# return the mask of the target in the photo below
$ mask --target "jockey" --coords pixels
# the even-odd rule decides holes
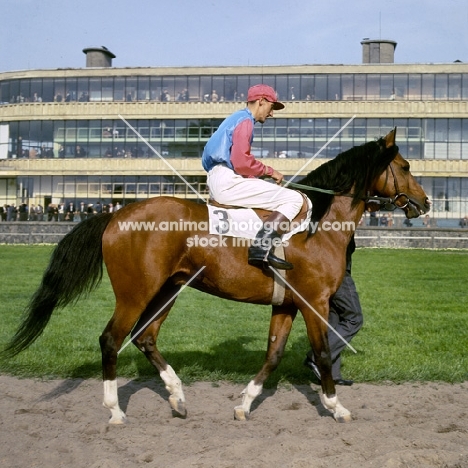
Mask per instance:
[[[258,84],[249,89],[247,99],[247,107],[234,113],[225,119],[206,144],[202,157],[202,165],[208,173],[207,180],[211,198],[222,204],[251,208],[259,208],[272,211],[257,234],[248,254],[248,264],[265,268],[270,265],[278,269],[293,269],[292,264],[273,255],[274,245],[289,228],[289,224],[299,212],[303,203],[303,197],[299,192],[279,186],[284,176],[278,171],[256,159],[250,151],[254,135],[254,126],[256,122],[264,123],[266,119],[273,116],[273,111],[283,109],[284,105],[278,101],[274,89],[264,84]],[[261,179],[272,178],[276,184]]]

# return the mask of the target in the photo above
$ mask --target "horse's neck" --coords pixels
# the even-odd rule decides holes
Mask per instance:
[[[327,215],[322,220],[322,225],[326,220],[335,231],[342,233],[344,239],[350,239],[359,224],[365,209],[365,203],[361,202],[352,208],[352,200],[350,197],[342,196],[336,196]],[[342,229],[338,229],[340,225]]]

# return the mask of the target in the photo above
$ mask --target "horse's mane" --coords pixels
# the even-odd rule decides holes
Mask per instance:
[[[311,172],[298,183],[302,185],[324,189],[332,190],[337,193],[350,193],[352,188],[352,206],[356,206],[366,195],[371,185],[397,155],[399,148],[395,145],[387,149],[385,139],[381,138],[379,140],[368,142],[362,145],[354,147],[341,153],[332,160],[323,164]],[[301,189],[311,200],[313,204],[312,217],[313,221],[318,221],[329,211],[334,196],[311,190]]]

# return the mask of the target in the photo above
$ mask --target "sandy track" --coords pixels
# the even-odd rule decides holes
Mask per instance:
[[[0,466],[7,468],[41,467],[108,468],[156,467],[166,468],[207,467],[226,468],[231,467],[274,468],[425,467],[468,468],[468,383],[451,385],[438,383],[393,385],[356,384],[349,388],[339,387],[340,400],[354,415],[350,424],[337,424],[320,404],[316,386],[301,386],[266,390],[254,408],[249,422],[233,421],[233,407],[240,403],[241,385],[198,383],[185,388],[188,410],[187,420],[172,418],[166,392],[159,382],[119,381],[119,394],[122,406],[130,420],[126,426],[108,426],[109,411],[101,406],[102,383],[95,380],[42,381],[0,376]]]

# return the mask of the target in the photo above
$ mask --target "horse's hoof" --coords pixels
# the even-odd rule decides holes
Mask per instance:
[[[172,413],[173,417],[177,417],[183,419],[187,418],[187,412],[184,401],[174,398],[169,397],[169,401],[170,405],[172,409]]]
[[[234,408],[234,419],[240,421],[244,421],[249,419],[249,417],[250,413],[245,411],[242,406],[239,406]]]
[[[109,424],[112,425],[123,425],[127,423],[127,419],[126,416],[122,416],[124,417],[111,417],[109,421]]]
[[[186,409],[182,410],[176,410],[172,409],[172,416],[175,418],[186,419],[187,417],[187,413]]]
[[[348,423],[352,421],[352,417],[350,412],[349,414],[339,415],[341,416],[335,415],[335,421],[339,423]]]

